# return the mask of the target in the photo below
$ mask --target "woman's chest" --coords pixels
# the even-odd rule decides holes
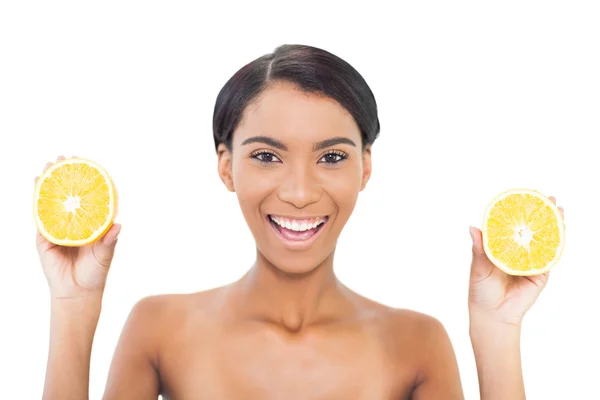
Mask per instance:
[[[381,344],[367,336],[354,334],[316,335],[299,338],[282,337],[268,332],[248,332],[239,336],[230,332],[199,342],[191,341],[179,343],[179,349],[160,359],[161,378],[170,399],[251,400],[256,399],[315,400],[328,399],[358,400],[399,399],[408,398],[414,384],[416,374],[409,365],[399,365]]]

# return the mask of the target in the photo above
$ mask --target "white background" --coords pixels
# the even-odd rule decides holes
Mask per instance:
[[[233,195],[225,190],[217,175],[211,128],[214,101],[221,86],[242,65],[286,42],[320,46],[346,59],[367,79],[379,102],[382,133],[373,150],[374,174],[340,240],[335,262],[339,278],[359,292],[388,305],[409,308],[434,315],[444,323],[455,345],[467,399],[478,399],[477,377],[468,335],[467,288],[470,254],[469,224],[479,225],[486,205],[496,194],[513,187],[529,187],[557,197],[566,210],[567,244],[562,260],[551,273],[550,283],[524,322],[522,343],[524,370],[528,399],[600,399],[598,360],[600,356],[599,269],[597,250],[600,239],[598,134],[600,129],[600,14],[591,2],[407,2],[393,7],[383,2],[331,4],[327,2],[215,2],[203,7],[199,2],[50,2],[6,1],[0,5],[0,225],[1,389],[3,398],[40,399],[43,384],[48,341],[49,301],[47,287],[34,246],[35,229],[31,208],[33,178],[47,162],[60,154],[86,156],[104,165],[113,176],[120,191],[122,234],[110,277],[92,354],[91,399],[100,399],[117,338],[131,306],[142,297],[158,293],[199,291],[236,280],[253,262],[254,244]]]

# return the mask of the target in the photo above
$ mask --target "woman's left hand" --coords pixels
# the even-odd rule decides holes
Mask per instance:
[[[473,254],[469,290],[469,309],[471,320],[480,319],[486,322],[514,325],[520,327],[523,317],[535,302],[547,283],[549,274],[547,273],[535,276],[513,276],[505,273],[491,262],[484,251],[481,230],[471,227],[470,231],[473,242]],[[551,201],[556,204],[556,200],[550,196]],[[559,207],[562,215],[564,210]]]

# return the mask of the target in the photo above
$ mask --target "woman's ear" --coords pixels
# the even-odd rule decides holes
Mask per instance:
[[[365,147],[362,153],[362,167],[363,169],[361,187],[360,191],[364,190],[370,178],[372,170],[371,153],[371,146],[370,144]]]
[[[218,172],[221,179],[229,191],[235,192],[233,181],[232,166],[232,162],[231,151],[226,148],[225,144],[219,144],[217,149],[218,159]]]

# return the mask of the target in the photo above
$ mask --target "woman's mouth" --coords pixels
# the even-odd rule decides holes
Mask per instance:
[[[273,215],[268,215],[269,221],[275,230],[285,239],[291,241],[306,241],[313,237],[318,233],[328,220],[328,216],[321,217],[298,219]]]

